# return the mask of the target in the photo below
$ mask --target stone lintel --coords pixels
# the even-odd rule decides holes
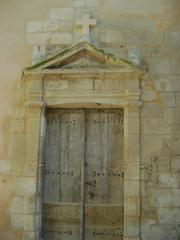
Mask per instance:
[[[73,79],[77,80],[86,78],[87,79],[111,79],[122,80],[126,79],[128,82],[129,78],[130,80],[139,81],[138,76],[138,72],[134,70],[130,69],[126,69],[122,70],[118,69],[102,69],[96,68],[98,69],[92,68],[88,68],[90,69],[64,69],[48,70],[44,69],[40,71],[36,70],[26,70],[24,73],[23,79],[24,81],[31,80],[44,80],[48,79],[52,80],[58,78],[58,80],[65,79]]]

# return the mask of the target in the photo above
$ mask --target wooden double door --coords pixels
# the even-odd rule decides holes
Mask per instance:
[[[113,240],[121,240],[123,237],[123,191],[123,112],[119,109],[54,109],[47,112],[47,124],[46,147],[43,196],[43,208],[42,235],[44,240]]]

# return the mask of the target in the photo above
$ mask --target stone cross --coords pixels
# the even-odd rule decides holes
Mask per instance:
[[[89,14],[85,14],[84,13],[83,18],[82,20],[77,20],[76,23],[77,26],[82,26],[82,36],[81,40],[88,41],[90,41],[90,27],[92,26],[96,26],[96,19],[90,19],[90,18]]]

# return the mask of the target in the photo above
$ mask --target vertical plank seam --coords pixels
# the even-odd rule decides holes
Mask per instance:
[[[61,193],[61,173],[62,175],[61,170],[61,112],[60,112],[58,120],[59,126],[59,161],[58,168],[58,172],[60,172],[59,177],[59,201],[60,203]]]

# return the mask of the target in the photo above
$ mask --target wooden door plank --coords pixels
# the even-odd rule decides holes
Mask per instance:
[[[124,200],[123,194],[124,190],[123,189],[123,176],[122,172],[123,164],[123,133],[122,120],[122,116],[121,114],[117,112],[118,113],[109,113],[109,117],[108,115],[109,121],[109,164],[109,203],[112,204],[123,204],[123,198]]]
[[[47,152],[46,157],[47,162],[46,167],[47,172],[51,172],[53,168],[53,187],[52,184],[52,178],[46,180],[48,188],[44,189],[44,195],[50,196],[48,200],[43,202],[43,239],[48,240],[50,239],[57,240],[61,239],[66,240],[79,240],[80,236],[80,177],[81,171],[80,167],[83,156],[82,155],[83,142],[82,131],[83,118],[82,117],[82,111],[76,110],[71,110],[51,110],[48,115],[48,119],[49,123],[47,131],[46,152]]]
[[[71,174],[71,178],[69,184],[69,200],[72,202],[80,202],[81,182],[81,167],[82,161],[84,157],[83,152],[84,143],[83,124],[83,115],[82,111],[79,111],[74,113],[70,114],[69,119],[69,172],[73,174]]]
[[[99,122],[100,121],[100,117],[98,113],[99,112],[94,112],[90,110],[89,110],[87,114],[87,153],[86,166],[85,193],[85,202],[88,203],[92,203],[96,202],[97,203],[101,201],[100,196],[99,185],[100,187],[100,179],[101,159],[101,136],[100,132],[101,130]]]
[[[108,203],[108,183],[109,175],[108,177],[109,171],[109,141],[108,134],[109,136],[108,123],[108,115],[106,111],[98,110],[88,110],[88,118],[87,131],[88,137],[87,144],[88,148],[87,161],[87,168],[86,173],[87,171],[86,184],[86,196],[87,200],[86,203],[100,203],[98,204]],[[91,192],[92,196],[88,193]]]
[[[123,156],[123,127],[122,120],[123,116],[121,111],[108,109],[98,110],[88,110],[87,151],[88,149],[85,182],[88,180],[85,191],[86,195],[85,202],[85,240],[94,240],[102,238],[105,240],[112,240],[110,239],[121,240],[123,237],[123,202],[121,198],[123,195],[123,182],[122,178]],[[91,175],[93,172],[93,181],[95,178],[96,182],[95,187],[89,184],[92,182]],[[94,198],[89,199],[88,192],[89,190],[94,193]]]
[[[82,111],[76,110],[69,110],[61,114],[61,125],[60,156],[61,175],[60,182],[60,201],[65,202],[80,202],[80,183],[81,163],[83,156],[83,129],[82,131],[83,120]]]
[[[101,198],[101,204],[105,204],[104,203],[108,204],[109,186],[108,182],[109,176],[108,177],[109,171],[109,141],[108,134],[109,136],[108,121],[108,114],[107,112],[103,112],[100,114],[101,118],[100,122],[101,132],[101,160],[100,177],[101,175],[100,182],[100,186],[99,186]]]
[[[61,131],[60,138],[60,157],[59,161],[60,167],[60,175],[59,180],[60,184],[59,193],[59,200],[60,202],[64,202],[68,201],[68,193],[69,187],[67,183],[68,180],[67,179],[69,167],[69,114],[67,113],[62,113],[64,114],[60,114],[61,118],[61,124],[60,122],[61,128],[60,133]]]
[[[46,148],[45,154],[46,160],[45,164],[44,189],[44,202],[55,202],[59,201],[59,185],[58,181],[59,175],[58,176],[59,168],[59,138],[60,130],[59,121],[59,117],[57,113],[49,113],[48,116],[47,127]]]

